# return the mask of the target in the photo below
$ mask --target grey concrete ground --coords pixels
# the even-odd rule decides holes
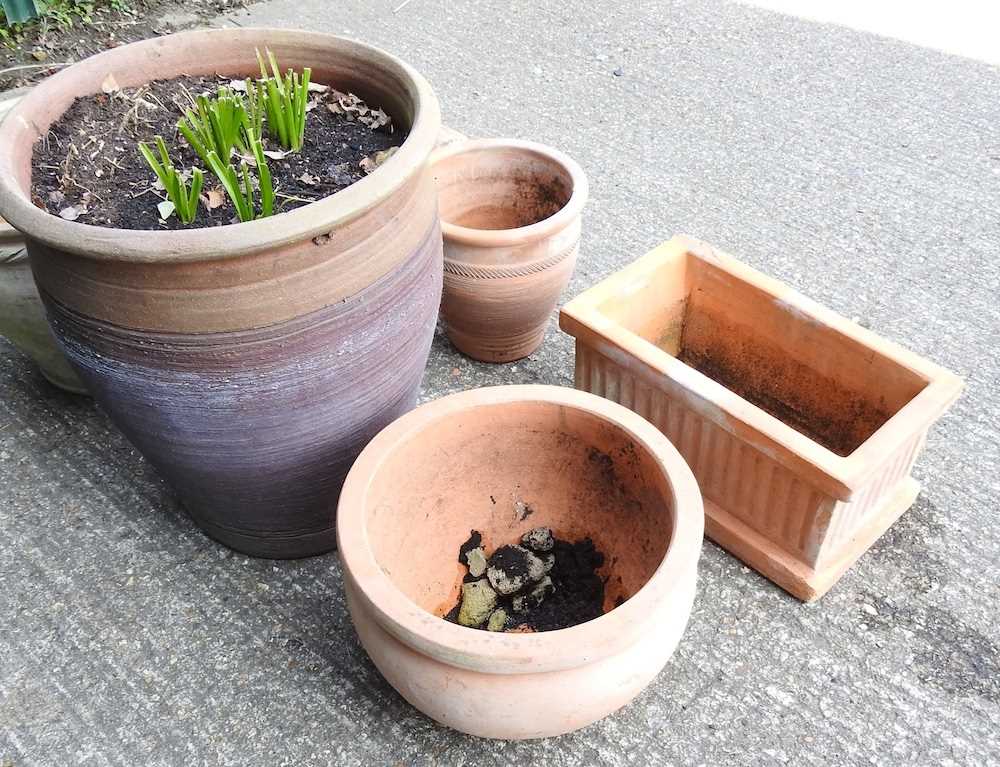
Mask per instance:
[[[197,533],[158,478],[88,402],[54,392],[11,347],[0,341],[0,758],[17,765],[726,765],[819,764],[1000,765],[1000,655],[998,561],[1000,326],[1000,70],[902,44],[712,0],[615,3],[414,0],[397,14],[382,0],[273,0],[235,18],[239,24],[279,24],[344,33],[391,49],[418,67],[435,86],[449,124],[474,134],[530,137],[562,147],[581,161],[593,181],[582,260],[569,292],[573,295],[679,230],[704,238],[966,377],[968,392],[932,435],[916,470],[925,490],[915,506],[820,604],[802,606],[710,543],[705,544],[697,603],[684,641],[662,676],[628,709],[577,734],[537,743],[482,742],[442,729],[410,708],[383,682],[356,642],[341,596],[337,556],[280,564],[233,555]],[[512,382],[571,383],[572,346],[554,328],[540,353],[516,365],[489,367],[465,361],[439,336],[427,374],[424,398],[479,385]]]

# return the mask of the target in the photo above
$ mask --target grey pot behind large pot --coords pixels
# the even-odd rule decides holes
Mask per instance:
[[[21,234],[0,219],[0,335],[5,337],[21,351],[35,361],[45,378],[58,387],[77,394],[87,394],[86,389],[62,353],[47,323],[44,308],[33,280],[25,243]],[[0,121],[28,90],[19,89],[0,94]]]

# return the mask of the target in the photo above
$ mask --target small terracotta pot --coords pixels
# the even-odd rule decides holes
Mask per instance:
[[[441,309],[449,337],[459,350],[478,361],[507,362],[526,357],[540,346],[553,310],[575,267],[581,230],[581,212],[589,193],[586,177],[579,165],[561,152],[535,143],[508,139],[457,141],[437,149],[432,159],[434,177],[437,183],[445,251],[444,295]]]
[[[349,473],[339,504],[338,534],[348,605],[362,644],[385,678],[414,706],[441,723],[477,736],[512,739],[552,736],[579,729],[630,702],[666,664],[684,631],[692,606],[703,531],[703,504],[692,474],[670,442],[651,425],[627,409],[589,394],[552,386],[507,386],[466,391],[426,404],[390,425],[370,443]],[[563,630],[527,634],[493,633],[466,628],[440,618],[455,604],[466,569],[457,561],[457,551],[473,528],[482,533],[487,550],[511,542],[536,525],[549,525],[560,538],[575,540],[589,536],[606,556],[606,610],[602,617]]]
[[[785,285],[694,239],[675,237],[564,306],[560,325],[576,338],[576,385],[632,408],[662,430],[690,464],[704,495],[708,536],[801,600],[820,598],[913,502],[920,487],[910,474],[931,426],[959,395],[963,382],[948,371],[886,340],[806,298]]]
[[[189,512],[207,533],[238,550],[259,556],[290,557],[321,553],[334,547],[336,495],[351,463],[371,436],[415,404],[434,329],[440,299],[442,254],[435,193],[428,162],[441,126],[436,98],[425,80],[406,64],[377,49],[325,34],[269,29],[215,29],[181,33],[116,48],[73,65],[34,88],[0,124],[0,214],[26,236],[34,276],[58,339],[103,409],[175,489]],[[332,84],[382,106],[409,135],[398,151],[372,174],[335,195],[275,217],[227,226],[166,231],[117,230],[61,220],[31,204],[31,148],[78,96],[97,93],[110,73],[123,88],[181,74],[245,76],[259,72],[254,50],[267,47],[289,68],[313,67],[313,81]]]

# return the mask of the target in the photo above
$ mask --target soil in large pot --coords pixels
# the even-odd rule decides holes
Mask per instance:
[[[191,147],[177,135],[177,124],[195,94],[216,93],[220,86],[241,88],[242,80],[189,76],[156,81],[137,88],[116,89],[76,99],[70,108],[51,126],[45,140],[35,145],[32,170],[34,204],[64,218],[99,226],[145,230],[216,226],[237,222],[235,208],[216,179],[204,168],[206,181],[196,222],[184,226],[175,214],[162,219],[156,206],[166,198],[162,188],[157,189],[156,177],[138,150],[138,142],[152,143],[156,135],[164,137],[179,168],[203,166]],[[268,137],[264,139],[277,198],[275,214],[300,207],[344,189],[367,175],[407,137],[378,105],[369,105],[355,96],[316,83],[312,89],[302,149],[288,153]]]

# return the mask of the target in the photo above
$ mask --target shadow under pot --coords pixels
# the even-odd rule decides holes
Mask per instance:
[[[444,240],[444,287],[442,313],[450,340],[461,351],[476,360],[497,363],[510,362],[530,355],[541,345],[550,317],[575,268],[581,229],[581,212],[589,192],[586,177],[578,164],[562,152],[536,143],[504,139],[459,141],[437,149],[432,158],[433,174],[438,187],[440,215]]]

